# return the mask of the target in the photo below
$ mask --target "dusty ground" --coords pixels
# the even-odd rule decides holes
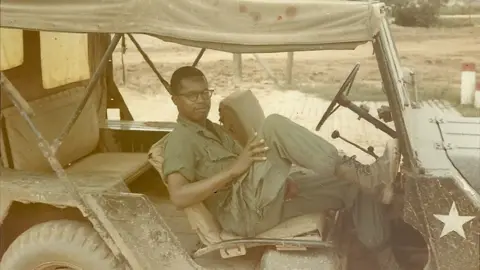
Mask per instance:
[[[459,101],[460,78],[460,68],[462,62],[473,62],[480,66],[480,27],[433,29],[417,29],[392,26],[394,35],[403,66],[413,68],[416,72],[421,98],[427,99],[434,98],[446,99],[454,104]],[[380,77],[370,43],[366,44],[353,51],[337,51],[301,52],[295,53],[295,62],[293,71],[294,85],[288,88],[329,100],[337,90],[355,63],[359,62],[361,66],[351,97],[357,100],[368,100],[372,101],[385,100],[380,88]],[[130,101],[147,97],[154,101],[151,106],[162,106],[168,99],[161,84],[131,43],[127,41],[127,52],[124,58],[126,65],[126,84],[122,85],[122,70],[119,49],[115,56],[116,79],[124,93],[130,96]],[[164,42],[138,34],[137,38],[154,62],[161,74],[168,80],[175,69],[183,65],[190,65],[196,57],[199,49]],[[234,90],[233,78],[232,55],[228,53],[207,50],[200,62],[199,66],[206,74],[218,97],[222,97]],[[273,83],[259,64],[251,55],[244,55],[242,89],[249,88],[258,90],[268,95],[268,102],[275,103],[286,91]],[[283,85],[285,79],[286,53],[260,55]],[[470,116],[480,115],[480,110],[458,107],[466,114]],[[158,115],[154,118],[141,114],[142,120],[171,120]],[[172,117],[170,113],[162,112],[162,114]]]

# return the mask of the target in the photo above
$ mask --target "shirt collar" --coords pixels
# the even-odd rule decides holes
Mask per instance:
[[[212,122],[208,119],[207,120],[206,125],[211,127],[210,128],[214,130],[215,130],[218,135],[216,135],[206,127],[204,127],[198,124],[183,117],[179,116],[177,118],[177,123],[187,128],[196,133],[208,138],[221,142],[220,138],[218,137],[219,135],[220,137],[219,131]]]

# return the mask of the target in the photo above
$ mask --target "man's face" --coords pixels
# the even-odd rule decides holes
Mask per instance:
[[[197,122],[203,122],[207,118],[211,105],[211,97],[213,90],[208,89],[208,83],[204,77],[193,77],[191,78],[187,78],[182,80],[180,89],[178,89],[176,95],[172,96],[172,100],[176,105],[180,114],[185,117],[192,121]]]

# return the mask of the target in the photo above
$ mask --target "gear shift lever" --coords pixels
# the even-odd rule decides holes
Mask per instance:
[[[339,138],[348,143],[356,147],[366,153],[377,159],[379,158],[374,152],[374,148],[371,146],[370,146],[366,149],[362,147],[357,144],[352,142],[345,138],[341,136],[339,131],[337,130],[336,130],[332,132],[331,137],[334,139]]]

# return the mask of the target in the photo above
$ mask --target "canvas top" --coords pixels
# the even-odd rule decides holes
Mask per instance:
[[[0,21],[2,27],[49,31],[72,32],[138,33],[156,36],[164,40],[191,46],[243,53],[333,49],[351,49],[369,40],[379,31],[384,14],[383,3],[334,0],[187,0],[69,0],[2,0],[0,6]]]

